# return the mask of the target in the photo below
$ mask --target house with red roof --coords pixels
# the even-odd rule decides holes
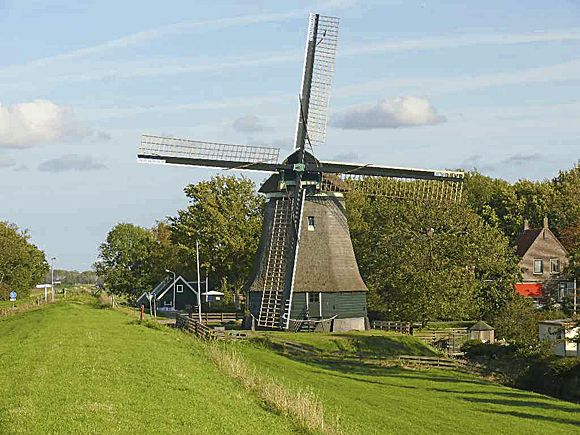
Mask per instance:
[[[567,291],[567,282],[562,274],[563,269],[568,265],[568,252],[549,228],[548,218],[546,217],[542,228],[531,229],[526,219],[524,223],[524,228],[516,240],[516,253],[520,258],[519,265],[523,280],[515,285],[515,290],[523,296],[539,301],[550,293],[554,294],[558,300],[565,296]]]

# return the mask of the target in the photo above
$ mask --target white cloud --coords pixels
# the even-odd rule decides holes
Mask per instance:
[[[0,169],[5,168],[11,167],[15,165],[15,161],[10,158],[2,156],[0,156]]]
[[[402,89],[406,92],[433,95],[439,95],[473,91],[486,88],[513,85],[521,85],[533,83],[558,82],[574,81],[580,79],[580,60],[574,60],[551,65],[510,71],[476,75],[449,76],[436,77],[386,78],[352,84],[337,89],[336,96],[340,98],[382,92],[391,89]]]
[[[94,157],[88,155],[84,155],[69,154],[53,159],[48,160],[43,162],[38,165],[38,170],[45,172],[83,171],[88,171],[104,169],[107,167],[101,162],[97,161]]]
[[[356,0],[328,0],[314,2],[307,7],[279,12],[245,15],[205,20],[190,20],[158,26],[140,31],[103,42],[95,45],[73,50],[69,52],[37,59],[18,65],[10,65],[0,69],[0,73],[13,73],[17,75],[29,69],[35,70],[52,65],[62,65],[67,61],[75,61],[96,56],[101,57],[111,52],[118,50],[141,45],[154,41],[180,36],[185,34],[200,33],[211,31],[218,31],[226,28],[264,23],[281,22],[300,17],[305,17],[308,12],[313,9],[326,9],[337,10],[350,8],[356,4]]]
[[[5,106],[0,105],[0,147],[13,148],[27,148],[40,143],[63,141],[78,139],[90,134],[90,131],[82,127],[75,119],[72,109],[65,106],[61,106],[46,100],[34,100],[36,101]]]
[[[263,123],[261,119],[257,116],[253,115],[248,115],[236,119],[233,123],[233,128],[237,131],[243,133],[252,133],[264,131],[266,128]]]
[[[566,30],[544,31],[519,33],[465,34],[459,35],[437,36],[431,36],[423,38],[410,39],[388,40],[367,43],[349,47],[346,47],[343,51],[339,51],[339,55],[356,56],[363,54],[368,54],[384,52],[402,52],[424,50],[438,50],[448,48],[454,48],[485,45],[513,45],[570,41],[576,41],[580,40],[580,30],[576,29],[570,29]]]
[[[410,96],[402,96],[389,100],[382,100],[373,105],[369,105],[357,106],[347,109],[336,117],[334,125],[340,128],[364,130],[380,128],[391,128],[410,127],[428,125],[432,125],[446,122],[446,118],[438,113],[428,99]]]
[[[190,73],[204,73],[229,69],[249,68],[297,62],[303,58],[302,49],[271,52],[264,52],[254,57],[245,56],[227,57],[208,62],[195,58],[152,58],[123,61],[91,61],[87,64],[78,60],[118,48],[123,48],[186,31],[192,24],[199,25],[198,30],[205,28],[216,30],[221,26],[228,27],[235,25],[264,21],[279,21],[302,14],[291,11],[285,14],[260,15],[210,21],[198,23],[179,23],[141,32],[99,45],[82,49],[68,53],[23,64],[0,68],[0,76],[10,80],[1,84],[5,87],[15,86],[16,82],[27,83],[31,80],[24,72],[29,71],[34,72],[42,68],[43,82],[75,82],[96,81],[106,79],[130,79]],[[434,36],[412,39],[395,39],[351,45],[338,51],[339,57],[353,57],[378,53],[436,50],[485,45],[513,45],[573,41],[580,41],[580,31],[576,29],[507,34],[468,34],[448,36]],[[56,70],[46,69],[49,65],[54,65]]]

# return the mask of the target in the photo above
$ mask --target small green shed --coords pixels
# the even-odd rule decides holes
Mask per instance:
[[[485,322],[484,321],[480,321],[468,328],[468,336],[470,340],[478,340],[485,343],[494,343],[495,340],[494,335],[494,328]]]

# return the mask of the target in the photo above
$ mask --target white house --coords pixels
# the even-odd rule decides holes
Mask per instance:
[[[554,342],[552,348],[555,355],[564,356],[580,356],[580,352],[578,352],[578,345],[574,340],[580,333],[580,327],[574,325],[576,323],[569,319],[565,319],[561,320],[547,320],[539,322],[539,338],[543,341],[550,341]]]

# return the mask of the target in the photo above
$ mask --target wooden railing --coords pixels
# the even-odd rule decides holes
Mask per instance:
[[[201,338],[208,339],[212,339],[217,338],[212,329],[211,329],[204,324],[199,322],[196,318],[194,318],[184,315],[177,314],[176,319],[176,327],[183,330],[187,331]]]
[[[4,317],[17,314],[40,306],[46,304],[43,298],[39,298],[32,302],[20,303],[14,307],[10,306],[0,307],[0,317]]]
[[[460,353],[461,345],[468,339],[468,333],[466,328],[454,328],[456,329],[448,328],[450,329],[434,330],[414,330],[412,335],[429,344],[434,345],[445,351],[451,355]]]
[[[442,368],[458,369],[461,365],[458,361],[446,358],[435,357],[425,356],[414,356],[402,355],[398,357],[399,364],[409,367]]]
[[[175,326],[179,329],[189,332],[197,336],[197,337],[209,340],[218,339],[231,339],[238,340],[247,338],[247,333],[243,331],[225,331],[225,329],[217,329],[211,328],[202,322],[200,323],[195,315],[192,317],[186,315],[178,314],[177,313]]]
[[[386,321],[382,321],[376,320],[372,322],[372,329],[376,329],[392,331],[398,332],[404,334],[411,334],[412,330],[412,326],[410,322]]]
[[[201,317],[201,321],[205,323],[210,323],[229,322],[233,321],[242,320],[244,316],[243,313],[221,312],[202,312]],[[192,313],[192,316],[196,319],[198,319],[199,315],[195,309]]]

